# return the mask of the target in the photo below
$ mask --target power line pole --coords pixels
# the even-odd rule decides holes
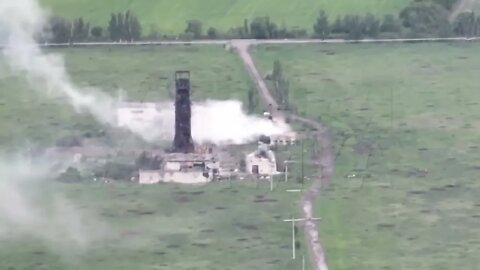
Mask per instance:
[[[295,222],[299,221],[312,220],[321,220],[321,218],[310,218],[312,219],[298,218],[296,219],[294,218],[290,219],[286,219],[282,221],[287,222],[291,222],[292,224],[292,259],[295,259],[296,257],[296,249],[295,242],[296,244],[295,235]]]
[[[301,161],[301,172],[302,186],[304,183],[304,140],[302,140],[302,146]]]

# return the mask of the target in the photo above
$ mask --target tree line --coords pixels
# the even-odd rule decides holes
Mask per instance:
[[[102,40],[107,41],[137,41],[142,39],[151,40],[164,40],[179,39],[183,40],[204,39],[220,39],[243,38],[266,39],[301,38],[319,38],[323,39],[338,38],[351,39],[376,38],[427,37],[472,36],[480,34],[480,17],[471,12],[460,14],[453,23],[449,21],[449,15],[458,0],[415,0],[396,15],[387,15],[380,17],[370,14],[361,15],[353,14],[348,14],[332,18],[323,10],[319,11],[318,15],[312,26],[311,33],[306,29],[296,28],[288,28],[285,24],[280,25],[267,16],[256,17],[251,20],[245,19],[240,26],[230,28],[228,31],[221,31],[213,27],[205,28],[202,22],[198,20],[186,20],[183,32],[175,35],[163,34],[154,26],[150,26],[150,32],[146,34],[138,18],[130,11],[111,14],[106,26],[92,25],[81,17],[72,21],[59,17],[55,17],[50,20],[49,28],[51,35],[47,41],[59,43]]]
[[[64,43],[86,41],[104,40],[117,41],[139,41],[142,37],[142,27],[137,17],[131,11],[127,11],[116,14],[112,13],[107,26],[103,27],[98,25],[91,27],[89,22],[80,17],[72,21],[59,17],[52,17],[49,22],[48,29],[51,34],[49,38],[44,38],[51,42],[58,43]]]

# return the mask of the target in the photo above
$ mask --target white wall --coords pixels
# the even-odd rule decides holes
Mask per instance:
[[[247,173],[248,172],[253,175],[253,166],[258,165],[259,169],[259,174],[262,175],[272,175],[277,173],[277,171],[275,159],[272,161],[266,158],[260,158],[255,156],[255,153],[250,153],[252,154],[247,155],[246,160]]]
[[[140,171],[139,174],[139,183],[142,184],[155,184],[161,182],[162,178],[161,172],[159,171]]]

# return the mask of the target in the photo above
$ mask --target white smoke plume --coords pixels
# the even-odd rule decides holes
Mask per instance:
[[[36,0],[0,0],[0,32],[3,36],[2,41],[6,44],[2,51],[9,63],[12,69],[25,73],[33,88],[51,96],[62,96],[79,112],[87,112],[103,123],[110,123],[114,118],[113,99],[99,92],[96,92],[91,89],[80,89],[73,85],[65,69],[63,59],[60,55],[44,53],[36,42],[35,37],[45,28],[45,24],[48,17],[46,12],[41,8]]]
[[[197,102],[192,105],[192,134],[193,140],[197,143],[234,144],[243,144],[255,140],[261,135],[269,135],[267,136],[282,134],[290,130],[289,126],[283,122],[276,122],[255,116],[246,115],[242,109],[242,103],[234,100],[224,101],[209,100],[204,102]],[[174,133],[175,116],[174,111],[174,105],[171,103],[144,103],[142,104],[127,104],[119,110],[118,119],[119,124],[128,128],[139,134],[143,134],[144,138],[149,141],[160,140],[172,140]]]
[[[30,160],[20,157],[10,158],[0,158],[0,237],[6,237],[27,236],[41,241],[51,249],[63,255],[71,255],[76,251],[81,252],[87,248],[91,242],[100,238],[107,231],[97,219],[79,209],[57,193],[45,199],[45,194],[37,194],[38,190],[31,187],[39,184],[47,178],[55,174],[55,170],[50,159],[48,164],[40,159]],[[66,248],[69,254],[64,254]],[[42,203],[38,203],[39,198]]]
[[[24,73],[31,84],[32,88],[43,94],[56,97],[60,95],[80,113],[88,113],[94,116],[99,122],[115,126],[120,122],[123,127],[127,128],[148,141],[173,138],[174,126],[174,109],[173,104],[161,104],[161,108],[153,113],[147,113],[143,116],[151,119],[121,119],[125,113],[118,105],[115,99],[94,89],[79,88],[72,83],[66,71],[61,55],[45,53],[35,41],[35,36],[44,29],[48,14],[40,6],[36,0],[0,0],[0,35],[4,35],[0,40],[6,45],[2,50],[12,69]],[[282,133],[289,130],[288,124],[280,123],[274,123],[266,119],[246,115],[242,110],[241,102],[236,101],[207,101],[207,102],[195,104],[192,110],[192,131],[194,140],[198,143],[209,142],[219,144],[230,143],[239,144],[254,140],[260,134],[271,135]]]

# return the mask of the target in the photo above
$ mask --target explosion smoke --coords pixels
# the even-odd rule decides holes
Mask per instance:
[[[88,113],[93,115],[101,124],[116,125],[115,116],[117,112],[117,104],[115,99],[95,89],[77,87],[71,82],[64,65],[63,57],[57,54],[45,53],[35,41],[35,37],[45,29],[48,13],[40,7],[37,0],[2,0],[0,4],[0,41],[5,43],[2,52],[13,70],[18,71],[26,75],[32,87],[40,93],[50,96],[62,96],[79,113]],[[289,129],[285,124],[275,124],[265,119],[247,115],[242,111],[240,101],[210,101],[194,105],[193,109],[192,124],[193,137],[196,142],[231,143],[244,143],[255,139],[257,135],[264,134],[271,135],[281,133]],[[146,140],[171,139],[173,135],[173,105],[168,104],[156,116],[157,123],[146,126],[133,122],[129,122],[124,126]]]
[[[233,100],[224,101],[208,100],[204,102],[195,102],[192,107],[192,132],[193,140],[197,143],[234,144],[243,144],[257,139],[259,135],[276,135],[284,133],[290,129],[288,125],[282,122],[274,122],[260,117],[247,115],[243,112],[241,102]],[[127,127],[131,130],[138,134],[143,134],[145,140],[150,141],[160,140],[171,141],[174,135],[174,125],[175,117],[173,103],[162,103],[158,104],[148,103],[144,105],[141,116],[134,118],[129,114],[119,113],[118,120],[121,126]]]
[[[48,164],[42,161],[47,159],[36,159],[31,161],[19,156],[12,158],[0,158],[0,236],[8,232],[10,236],[25,235],[42,241],[53,250],[64,255],[70,255],[75,251],[83,251],[91,242],[105,237],[105,232],[108,232],[97,219],[81,211],[67,200],[58,194],[47,197],[43,194],[37,196],[38,190],[30,187],[35,186],[55,172],[50,159]],[[37,202],[38,199],[42,201],[41,208]],[[68,248],[68,254],[64,253],[64,248]]]

